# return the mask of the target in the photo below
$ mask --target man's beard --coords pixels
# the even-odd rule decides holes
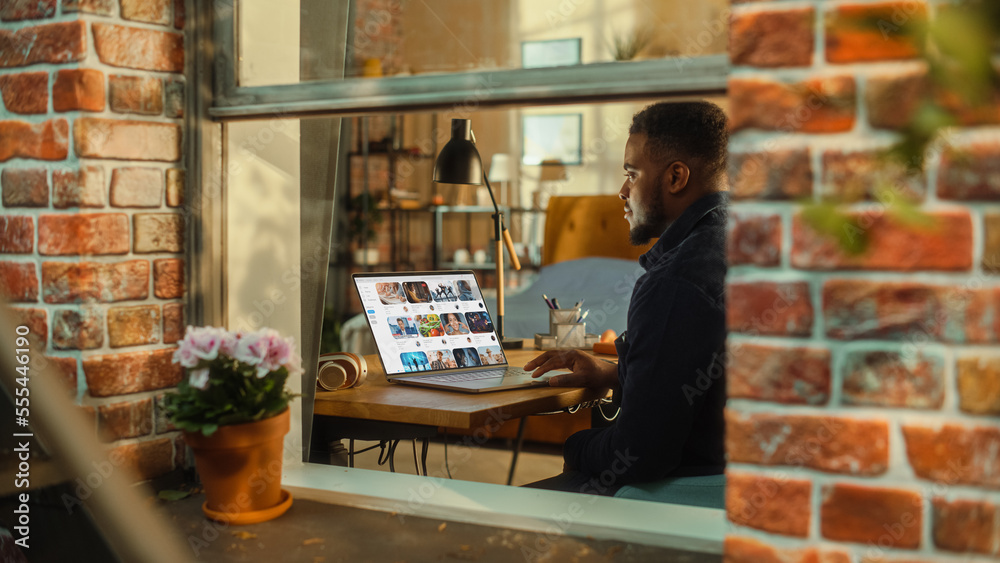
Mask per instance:
[[[650,210],[642,223],[635,224],[630,228],[629,235],[629,241],[632,246],[640,246],[648,243],[651,239],[659,237],[666,229],[670,223],[663,210],[662,199],[662,194],[660,200],[657,204],[648,206]]]

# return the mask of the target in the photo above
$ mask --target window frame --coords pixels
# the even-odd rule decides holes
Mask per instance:
[[[453,109],[473,111],[486,108],[539,106],[724,95],[729,72],[728,55],[588,64],[568,67],[498,70],[382,78],[355,78],[263,86],[238,86],[236,0],[218,0],[208,3],[186,0],[189,25],[186,41],[189,84],[186,119],[188,130],[187,165],[192,208],[188,225],[190,259],[189,286],[200,290],[189,292],[188,318],[192,324],[220,325],[226,320],[225,221],[226,122],[242,120],[391,113]],[[725,523],[724,511],[602,497],[594,501],[612,521],[594,513],[581,524],[594,537],[630,538],[652,545],[666,545],[721,554]],[[501,513],[504,527],[536,530],[553,523],[546,518],[567,506],[565,493],[519,489],[477,483],[457,482],[443,486],[450,493],[418,507],[411,514],[489,524]],[[301,497],[380,510],[393,510],[415,486],[435,478],[316,466],[306,463],[287,467],[282,480]],[[304,420],[311,420],[315,387],[303,386],[301,427],[307,444],[309,436]],[[696,526],[684,518],[688,509],[697,511]],[[653,521],[676,523],[667,529],[649,525]],[[317,358],[304,358],[305,365],[315,365]]]

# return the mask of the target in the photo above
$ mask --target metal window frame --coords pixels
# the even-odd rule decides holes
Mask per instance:
[[[189,320],[199,324],[221,324],[225,318],[225,220],[221,194],[225,192],[225,123],[229,121],[318,116],[338,116],[444,110],[471,112],[487,108],[541,106],[588,103],[605,103],[647,99],[716,96],[725,95],[729,68],[727,55],[696,56],[628,62],[597,63],[567,67],[499,70],[386,78],[357,78],[255,87],[238,86],[235,0],[215,0],[203,3],[186,0],[191,30],[187,35],[189,90],[187,121],[190,140],[187,152],[189,194],[202,205],[191,211],[189,224],[190,280],[194,295],[200,296],[189,305]],[[302,416],[311,419],[311,389],[303,387],[304,401],[310,401],[310,408],[303,407]],[[699,551],[720,552],[722,543],[710,541]],[[348,504],[370,502],[347,495]]]
[[[215,83],[213,100],[208,112],[210,118],[220,121],[282,117],[328,116],[441,110],[445,109],[474,111],[481,108],[554,105],[576,103],[610,102],[667,97],[725,95],[729,64],[727,55],[690,56],[639,61],[596,63],[563,67],[499,70],[377,78],[349,78],[333,81],[317,81],[265,86],[239,86],[236,65],[237,34],[234,0],[218,0],[214,3]]]

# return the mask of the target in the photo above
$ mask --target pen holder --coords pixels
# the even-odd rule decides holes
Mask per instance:
[[[550,309],[550,332],[546,334],[535,334],[535,345],[537,349],[574,348],[587,348],[592,340],[596,340],[598,336],[586,334],[586,323],[576,321],[580,314],[579,309]]]

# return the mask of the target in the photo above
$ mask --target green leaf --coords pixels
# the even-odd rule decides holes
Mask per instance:
[[[158,492],[158,496],[161,500],[170,501],[177,501],[186,498],[191,495],[191,491],[167,490],[162,490]]]

